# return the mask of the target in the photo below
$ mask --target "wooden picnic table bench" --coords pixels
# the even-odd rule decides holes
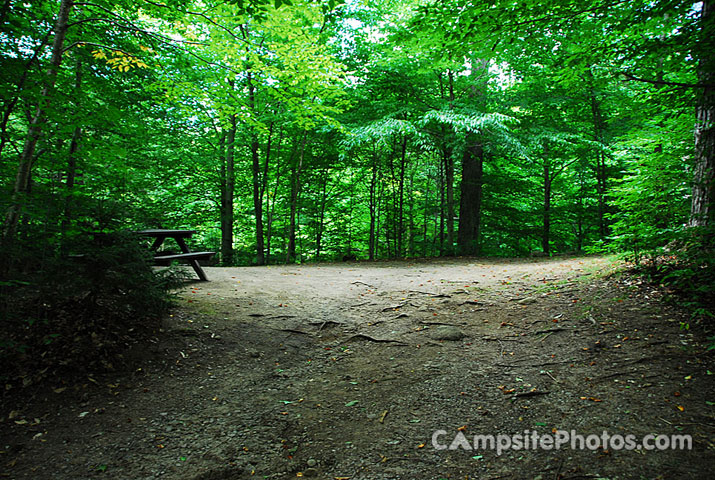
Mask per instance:
[[[155,263],[159,264],[175,260],[188,262],[193,268],[201,281],[209,281],[199,263],[199,260],[208,260],[215,255],[215,252],[204,251],[200,252],[192,252],[186,244],[185,239],[190,237],[197,231],[193,230],[150,229],[136,232],[141,236],[155,238],[151,248],[155,252],[154,259]],[[183,253],[162,255],[157,252],[159,248],[167,238],[173,238]]]

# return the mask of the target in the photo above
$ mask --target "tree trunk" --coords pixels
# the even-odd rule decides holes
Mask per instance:
[[[704,0],[700,21],[700,30],[704,36],[700,47],[699,70],[698,74],[700,84],[705,85],[699,93],[696,109],[695,142],[695,164],[691,203],[690,226],[706,226],[715,224],[715,90],[712,86],[715,82],[715,59],[713,59],[713,50],[715,42],[713,37],[714,22],[712,0]]]
[[[349,202],[348,206],[349,206],[347,222],[347,247],[346,252],[349,259],[353,253],[352,242],[352,222],[354,205],[353,202],[353,197],[351,194],[349,197]]]
[[[398,258],[403,256],[404,226],[404,192],[405,176],[406,158],[407,136],[404,135],[401,143],[400,164],[398,186],[398,211],[396,239],[396,255]]]
[[[482,144],[473,138],[468,138],[463,157],[463,165],[461,187],[461,195],[458,240],[459,254],[464,255],[478,255],[480,251],[480,235],[483,171],[484,153]]]
[[[67,176],[65,184],[65,195],[61,225],[61,235],[64,236],[68,228],[73,216],[72,207],[73,200],[72,193],[76,184],[77,168],[77,152],[79,149],[79,142],[82,132],[82,127],[76,126],[74,130],[70,144],[67,166]]]
[[[235,140],[237,127],[236,115],[231,115],[229,130],[226,136],[226,148],[222,171],[223,174],[221,208],[221,256],[223,265],[233,265],[233,231],[234,215],[235,165],[234,161],[235,149]],[[230,86],[234,87],[232,81]]]
[[[414,240],[416,235],[415,230],[416,225],[414,212],[415,206],[414,196],[410,193],[414,191],[414,171],[412,171],[409,178],[408,190],[409,194],[407,200],[407,218],[405,236],[405,256],[408,257],[412,256],[415,249]]]
[[[377,173],[378,168],[377,159],[377,154],[374,142],[373,145],[373,150],[371,170],[371,177],[369,191],[369,212],[370,216],[369,239],[369,260],[374,260],[376,252],[376,217],[378,208],[377,201]]]
[[[72,218],[72,205],[73,201],[72,192],[75,186],[77,169],[77,152],[79,148],[79,143],[82,133],[82,129],[78,124],[74,130],[70,144],[67,165],[67,176],[65,186],[65,195],[62,219],[61,224],[61,235],[64,236],[68,228]],[[81,60],[78,55],[76,63],[75,82],[75,90],[74,95],[78,102],[81,97],[82,67]]]
[[[543,217],[542,242],[542,250],[545,255],[550,255],[550,237],[551,215],[551,193],[552,181],[550,169],[550,161],[548,148],[544,146],[543,176],[544,185],[543,198]]]
[[[599,237],[601,240],[605,240],[607,235],[607,225],[605,216],[606,212],[606,202],[607,180],[605,162],[605,157],[603,153],[599,151],[596,161],[596,179],[597,181],[596,186],[598,201],[598,223]]]
[[[607,174],[605,162],[605,154],[601,151],[597,152],[595,172],[596,174],[596,185],[598,205],[598,224],[599,236],[601,240],[605,240],[607,233],[606,210]],[[600,104],[596,96],[594,84],[594,78],[590,66],[586,71],[589,87],[589,95],[592,117],[594,136],[594,141],[604,144],[604,121]]]
[[[216,161],[219,166],[219,214],[221,234],[222,238],[221,243],[223,246],[223,232],[224,204],[226,185],[226,163],[225,165],[226,139],[227,136],[226,131],[222,128],[218,128],[217,133],[219,134]]]
[[[69,16],[74,3],[74,0],[61,0],[58,15],[54,29],[55,34],[53,42],[51,60],[45,79],[44,85],[40,95],[40,101],[33,117],[30,122],[23,150],[20,157],[17,174],[10,206],[6,214],[3,231],[3,244],[6,245],[13,240],[16,234],[18,222],[25,202],[30,182],[32,163],[35,150],[45,122],[45,111],[49,104],[59,68],[62,61],[64,42],[68,26]]]
[[[445,145],[443,149],[444,168],[445,174],[446,191],[447,213],[446,225],[447,227],[447,255],[455,255],[455,242],[454,221],[455,213],[454,190],[454,167],[453,148],[446,146],[446,130],[443,126],[443,137],[445,140]],[[448,73],[449,84],[449,105],[450,111],[454,109],[455,94],[454,91],[454,73],[450,70]]]
[[[286,263],[294,262],[296,258],[296,219],[298,196],[300,189],[300,177],[302,169],[305,149],[307,141],[307,131],[305,131],[302,136],[298,157],[293,168],[293,176],[291,184],[290,214],[289,231],[289,240],[287,250]]]
[[[583,172],[579,172],[579,194],[577,200],[577,213],[576,236],[576,250],[579,254],[582,250],[585,236],[584,225],[584,217],[585,209],[584,205],[585,189],[585,181]]]
[[[256,265],[265,265],[264,248],[264,235],[263,212],[263,199],[261,194],[260,181],[260,169],[259,146],[258,138],[254,137],[251,143],[251,147],[253,182],[253,197],[254,211],[256,226],[255,234],[256,242]]]
[[[325,170],[322,180],[321,198],[319,210],[318,223],[316,230],[316,260],[320,260],[324,227],[325,215],[327,200],[328,170]]]
[[[452,149],[445,147],[443,153],[443,157],[445,177],[446,211],[447,245],[446,254],[450,256],[454,255],[455,235],[454,223],[455,213],[454,188],[454,162]]]
[[[397,228],[397,209],[395,191],[395,185],[399,184],[395,168],[395,156],[397,149],[396,141],[393,141],[390,151],[388,164],[390,176],[390,180],[389,184],[391,196],[385,199],[385,239],[388,257],[393,258],[397,256],[396,250]]]
[[[382,180],[382,175],[378,174],[377,194],[376,203],[376,216],[375,220],[376,224],[375,229],[375,256],[378,257],[380,252],[379,247],[379,240],[380,236],[379,233],[381,229],[382,223],[384,223],[383,217],[381,214],[381,206],[383,205],[385,184]]]
[[[429,208],[430,202],[429,202],[431,190],[430,189],[430,182],[428,182],[425,187],[425,194],[423,212],[423,227],[422,231],[423,241],[423,256],[426,257],[429,255],[428,244],[428,234],[429,212]]]
[[[266,198],[267,203],[266,207],[267,211],[266,226],[266,262],[270,264],[271,258],[272,230],[273,224],[273,219],[275,207],[275,200],[279,186],[281,177],[280,162],[280,153],[283,137],[284,130],[280,129],[277,145],[276,149],[278,153],[278,161],[276,162],[275,185],[272,196],[269,192]],[[268,183],[269,160],[268,155],[272,150],[272,148],[267,148],[266,164],[264,166],[265,177],[264,182],[266,188],[268,187]]]
[[[439,167],[439,194],[440,198],[439,219],[439,230],[438,234],[439,244],[439,256],[443,256],[445,253],[444,245],[445,233],[446,202],[445,197],[445,185],[446,183],[444,171],[444,162],[440,162]]]
[[[264,248],[263,202],[261,179],[261,169],[259,151],[259,143],[258,134],[253,130],[252,137],[250,146],[252,162],[252,187],[255,221],[256,227],[255,231],[256,245],[256,265],[265,265]],[[255,87],[252,76],[252,72],[249,69],[246,74],[246,80],[248,88],[248,105],[253,114],[257,117],[255,94]]]

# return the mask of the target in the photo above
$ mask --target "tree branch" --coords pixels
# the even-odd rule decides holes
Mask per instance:
[[[674,86],[688,88],[714,88],[715,84],[706,84],[698,83],[694,84],[690,83],[672,82],[660,80],[645,79],[636,77],[626,72],[620,72],[628,80],[636,81],[641,82],[657,85]]]
[[[245,40],[234,33],[228,28],[220,24],[202,12],[187,11],[183,12],[188,15],[197,16],[203,18],[211,24],[222,30],[231,36],[231,37],[240,42]],[[171,8],[169,6],[151,1],[152,0],[144,0],[145,2],[157,7],[164,8]]]
[[[555,179],[557,177],[569,166],[573,164],[578,161],[578,158],[576,158],[563,164],[556,170],[553,173],[550,177],[550,181],[553,182]]]
[[[87,45],[105,49],[113,51],[118,51],[129,57],[138,58],[137,54],[133,54],[119,48],[105,45],[91,42],[82,41],[78,41],[71,44],[63,49],[63,53],[75,47],[80,46]]]
[[[573,19],[581,15],[595,12],[601,10],[607,10],[624,3],[630,2],[630,0],[617,0],[612,2],[607,2],[603,4],[580,10],[575,11],[569,14],[565,14],[561,16],[555,15],[551,13],[546,14],[538,18],[515,22],[510,24],[505,24],[504,27],[509,28],[522,26],[537,23],[544,21],[551,22],[555,19],[568,20]]]
[[[75,21],[68,24],[68,28],[69,28],[85,23],[97,21],[108,21],[107,19],[99,17],[92,17],[84,19]]]
[[[106,22],[127,30],[132,31],[159,39],[165,43],[179,43],[199,45],[203,45],[203,43],[186,40],[175,39],[167,36],[140,28],[135,25],[129,20],[121,16],[102,6],[89,2],[79,2],[74,4],[77,6],[86,6],[98,9],[110,15],[114,19],[95,18],[92,20]],[[80,20],[73,23],[73,26],[89,20],[89,19],[85,20]]]

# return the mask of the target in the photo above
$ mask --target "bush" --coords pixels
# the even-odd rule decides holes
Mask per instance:
[[[677,300],[691,311],[694,319],[712,321],[715,317],[715,251],[712,246],[711,239],[715,237],[715,228],[711,227],[685,228],[681,231],[675,240],[663,248],[664,253],[654,260],[643,265],[643,270],[650,275],[653,280],[668,286],[677,294]]]
[[[651,281],[662,284],[671,290],[673,300],[689,309],[695,318],[702,320],[713,318],[715,299],[715,252],[713,248],[715,226],[695,228],[688,226],[691,204],[692,162],[692,124],[689,116],[684,115],[658,120],[663,122],[658,129],[644,131],[639,136],[628,140],[629,147],[620,153],[629,173],[612,190],[611,204],[615,213],[610,217],[613,222],[610,243],[600,246],[608,251],[622,253],[627,261],[633,262],[636,270],[648,276]],[[659,134],[664,127],[673,133],[666,136]]]
[[[4,318],[0,327],[0,361],[8,366],[2,374],[4,383],[30,383],[46,375],[63,370],[112,369],[123,350],[141,336],[156,329],[162,316],[171,304],[171,290],[177,286],[180,276],[174,269],[156,272],[152,269],[150,253],[136,236],[126,233],[96,235],[93,240],[78,240],[92,235],[77,236],[63,248],[35,242],[17,248],[11,272],[0,283],[0,312]]]

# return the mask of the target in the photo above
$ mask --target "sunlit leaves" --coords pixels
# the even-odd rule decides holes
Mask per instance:
[[[149,66],[142,60],[138,57],[118,50],[113,50],[109,52],[109,58],[103,49],[92,50],[92,57],[98,60],[103,60],[113,69],[115,69],[121,72],[127,72],[133,68],[149,68]]]
[[[384,118],[366,125],[354,128],[350,131],[344,141],[344,145],[348,148],[355,147],[367,143],[377,142],[382,145],[386,145],[395,137],[412,136],[417,134],[418,130],[414,123],[402,119],[390,118]]]
[[[246,15],[257,18],[265,19],[268,14],[268,7],[272,5],[276,10],[284,6],[292,6],[294,1],[288,0],[230,0],[226,3],[234,4],[237,10],[240,15]],[[312,0],[312,2],[320,5],[321,10],[325,13],[332,11],[339,5],[343,4],[345,0]]]
[[[449,110],[431,110],[422,117],[421,122],[424,126],[432,121],[448,125],[458,132],[467,133],[482,133],[486,131],[507,131],[509,125],[514,125],[519,123],[519,119],[500,113],[482,113],[469,115],[459,113]]]

